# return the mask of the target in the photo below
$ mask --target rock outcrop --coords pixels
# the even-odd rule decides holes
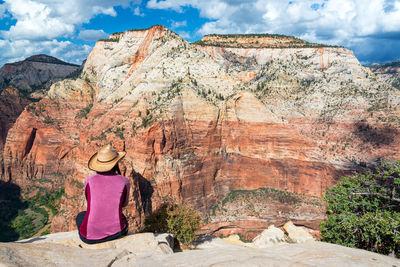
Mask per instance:
[[[90,245],[83,243],[79,238],[77,231],[72,232],[58,233],[20,241],[16,243],[0,243],[0,264],[6,264],[6,266],[107,266],[112,266],[116,262],[123,259],[123,263],[138,257],[144,257],[173,254],[173,239],[171,235],[167,234],[162,234],[156,235],[152,233],[130,234],[122,238],[108,242]]]
[[[53,234],[34,239],[24,240],[17,243],[0,243],[0,264],[7,266],[332,266],[400,266],[400,261],[397,259],[366,251],[320,242],[313,241],[301,244],[282,244],[271,246],[267,248],[259,248],[232,240],[213,238],[209,237],[197,245],[199,249],[187,250],[177,253],[172,253],[172,247],[168,240],[167,235],[156,236],[152,233],[132,234],[120,239],[102,244],[94,245],[87,245],[79,241],[76,230],[75,232]]]
[[[296,243],[303,243],[305,242],[314,240],[313,236],[309,233],[303,229],[295,226],[293,223],[294,222],[288,221],[283,227],[283,228],[287,234],[289,242]]]
[[[253,239],[252,242],[256,247],[263,248],[270,247],[277,244],[286,242],[285,241],[285,236],[283,231],[273,225],[271,225],[260,234]]]
[[[400,92],[382,80],[368,69],[361,66],[350,50],[337,47],[285,48],[251,47],[239,45],[226,48],[213,42],[213,46],[190,44],[161,25],[146,29],[114,34],[107,40],[98,41],[86,62],[81,77],[59,81],[52,86],[46,98],[26,108],[8,134],[4,150],[4,179],[19,184],[25,192],[35,193],[41,189],[50,190],[65,186],[65,195],[61,200],[61,213],[53,219],[52,231],[72,230],[75,215],[86,208],[82,184],[88,174],[87,160],[102,145],[111,142],[119,149],[127,151],[127,155],[122,163],[122,172],[132,181],[131,199],[126,211],[132,229],[142,225],[144,216],[156,208],[167,198],[183,201],[200,212],[205,221],[204,228],[216,233],[222,229],[256,230],[261,231],[274,222],[278,227],[289,219],[311,228],[316,228],[325,215],[319,199],[326,189],[333,185],[341,175],[352,172],[361,164],[370,164],[380,157],[391,161],[400,158],[399,114]],[[252,195],[253,202],[234,202],[236,198],[225,200],[233,192]],[[230,203],[229,214],[221,207]],[[244,208],[238,210],[234,203]],[[261,36],[260,43],[267,43]]]

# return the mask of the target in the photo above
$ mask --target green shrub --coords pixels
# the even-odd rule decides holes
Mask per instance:
[[[156,119],[152,117],[154,116],[150,113],[151,114],[147,114],[144,118],[143,116],[142,121],[141,127],[146,128],[146,127],[151,125],[155,120]]]
[[[327,212],[328,216],[327,220],[321,223],[321,234],[324,241],[338,244],[350,247],[355,247],[384,254],[394,253],[398,258],[400,254],[400,162],[395,163],[382,163],[377,167],[364,173],[356,174],[350,177],[342,177],[341,181],[334,187],[327,192],[324,198],[327,203]]]
[[[125,138],[123,132],[124,134],[125,128],[123,127],[117,127],[116,130],[114,130],[115,135],[119,137],[120,139],[124,140]]]
[[[145,219],[145,231],[158,232],[167,232],[172,234],[176,237],[178,241],[186,245],[188,245],[194,241],[196,237],[195,232],[199,229],[200,225],[200,216],[193,210],[182,204],[177,204],[169,202],[166,202],[159,208]]]
[[[48,125],[53,125],[55,124],[55,120],[49,116],[47,114],[44,118],[43,123],[44,123]]]
[[[82,109],[76,114],[75,118],[83,118],[87,119],[87,116],[91,110],[93,106],[93,104],[89,104],[88,106]]]

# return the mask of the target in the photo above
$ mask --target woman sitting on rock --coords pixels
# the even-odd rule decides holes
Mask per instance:
[[[126,177],[122,176],[117,162],[125,156],[126,152],[118,152],[110,145],[106,145],[91,157],[88,163],[88,168],[96,172],[96,174],[87,177],[84,184],[85,194],[87,202],[87,211],[80,212],[76,218],[79,235],[82,241],[89,244],[104,242],[118,238],[127,234],[128,230],[128,223],[122,212],[122,208],[128,204],[130,188],[129,180]]]

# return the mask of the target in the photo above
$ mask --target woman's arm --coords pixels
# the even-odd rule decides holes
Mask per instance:
[[[130,188],[130,183],[129,178],[128,180],[125,176],[124,178],[125,180],[126,194],[123,205],[122,205],[123,207],[127,206],[128,202],[129,202]]]

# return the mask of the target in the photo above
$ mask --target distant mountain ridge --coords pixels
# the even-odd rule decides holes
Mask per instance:
[[[393,61],[395,62],[381,63],[374,63],[366,66],[372,69],[373,71],[377,73],[388,74],[400,73],[400,61]]]
[[[30,93],[37,89],[49,89],[51,85],[55,82],[65,78],[74,72],[79,70],[80,66],[62,61],[54,57],[41,54],[29,57],[25,60],[13,63],[6,63],[0,70],[0,92],[8,86],[12,86],[18,88],[21,92]]]
[[[71,66],[80,67],[80,65],[70,63],[66,62],[54,57],[43,54],[37,54],[39,55],[34,55],[27,58],[25,60],[12,63],[7,63],[4,65],[13,65],[15,66],[20,65],[25,63],[23,62],[37,62],[53,64],[67,65]]]
[[[375,63],[365,66],[370,68],[373,72],[380,76],[387,84],[391,84],[391,86],[399,90],[400,90],[400,61],[393,61],[395,62],[381,63]]]

